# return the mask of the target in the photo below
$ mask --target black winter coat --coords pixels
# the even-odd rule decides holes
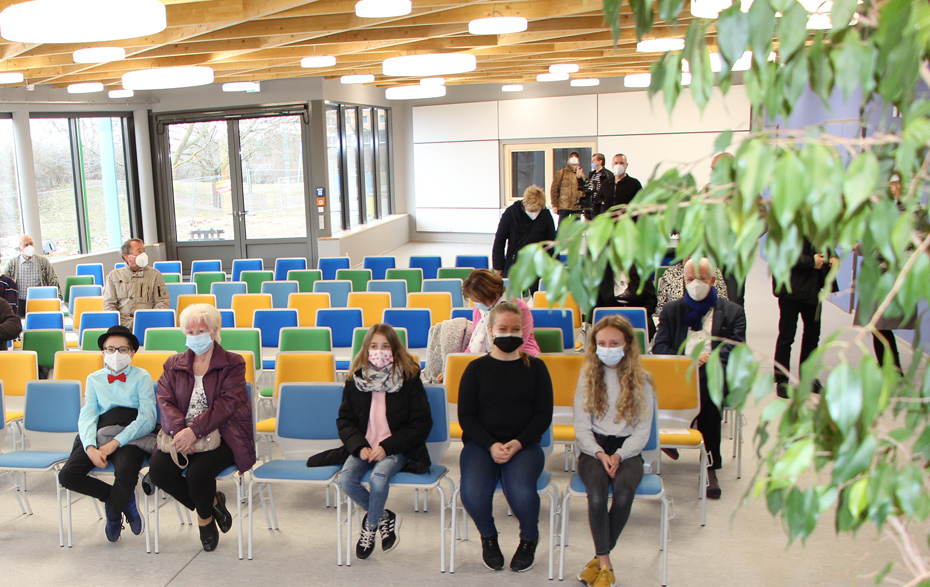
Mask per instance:
[[[387,455],[402,454],[409,458],[409,462],[402,471],[418,474],[428,472],[431,464],[426,442],[432,427],[431,410],[423,384],[418,376],[405,381],[399,390],[386,395],[386,415],[392,435],[381,443]],[[359,391],[353,380],[346,380],[337,422],[338,434],[351,455],[358,457],[362,448],[369,447],[366,437],[371,406],[371,393]]]
[[[502,271],[502,275],[506,277],[511,266],[515,263],[519,250],[529,244],[555,239],[556,232],[553,220],[549,210],[544,208],[534,221],[527,215],[522,201],[518,201],[506,209],[500,220],[493,245],[492,256],[493,269]]]
[[[796,264],[792,269],[790,278],[791,292],[784,286],[778,289],[773,278],[773,292],[776,297],[787,299],[809,304],[817,304],[820,290],[824,287],[826,277],[830,270],[829,258],[833,253],[825,255],[825,261],[820,269],[815,268],[814,256],[817,252],[811,243],[805,239],[802,251]]]

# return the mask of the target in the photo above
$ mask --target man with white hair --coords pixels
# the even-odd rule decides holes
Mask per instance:
[[[53,286],[60,289],[59,283],[55,271],[47,257],[36,252],[33,239],[29,234],[25,234],[20,237],[18,249],[21,253],[7,262],[2,273],[15,281],[18,300],[18,312],[21,317],[25,316],[27,292],[30,287]]]
[[[713,403],[708,392],[705,365],[712,351],[720,347],[720,360],[725,370],[731,344],[720,339],[738,342],[745,342],[746,324],[745,313],[742,307],[718,296],[715,286],[715,270],[706,257],[696,261],[690,258],[684,265],[685,283],[685,294],[683,298],[669,302],[663,307],[652,353],[659,355],[691,355],[696,348],[701,347],[702,351],[699,357],[699,384],[701,399],[701,410],[696,419],[697,429],[702,433],[705,445],[711,457],[711,465],[708,469],[708,480],[707,497],[716,499],[722,495],[715,472],[723,464],[720,451],[721,435],[721,413],[719,407]]]

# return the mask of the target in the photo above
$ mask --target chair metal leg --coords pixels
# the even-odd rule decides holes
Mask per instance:
[[[559,492],[558,487],[551,482],[545,493],[549,497],[550,503],[549,522],[548,543],[548,579],[553,581],[554,549],[555,535],[557,531],[556,512],[559,499]]]
[[[337,483],[332,483],[336,504],[337,534],[337,565],[341,564],[343,558],[342,545],[342,528],[341,521],[342,507],[341,492]],[[347,550],[347,557],[348,555],[348,548]]]
[[[61,488],[60,484],[56,482],[56,493],[58,509],[58,523],[59,535],[60,547],[64,547],[63,525],[62,516],[62,501]]]
[[[237,502],[238,534],[238,556],[239,560],[243,560],[243,539],[242,516],[243,486],[243,479],[241,475],[234,475],[233,480],[236,486],[237,497],[236,502]]]
[[[700,492],[699,497],[701,501],[702,509],[702,516],[701,523],[702,527],[706,525],[706,508],[707,496],[708,476],[707,472],[708,462],[708,457],[706,449],[702,443],[700,448],[701,452],[701,457],[700,461],[701,465],[699,487]]]
[[[255,479],[250,474],[250,479],[248,495],[248,509],[249,517],[248,540],[248,559],[253,560],[253,528],[254,524],[253,513],[253,499]]]
[[[149,505],[149,495],[142,491],[144,515],[146,550],[147,555],[151,553],[151,538],[149,514],[150,514]]]
[[[419,512],[420,494],[420,490],[415,488],[414,493],[414,512]]]
[[[455,556],[456,544],[458,537],[458,521],[457,504],[460,488],[456,488],[453,492],[451,502],[452,513],[451,528],[450,550],[449,569],[449,574],[454,574],[455,568]]]
[[[562,515],[561,522],[559,564],[559,573],[558,577],[560,581],[564,580],[565,549],[567,545],[568,519],[568,515],[570,499],[571,496],[569,491],[566,491],[562,499],[561,506]]]

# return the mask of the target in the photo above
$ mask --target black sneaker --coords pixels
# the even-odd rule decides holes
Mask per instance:
[[[530,570],[534,565],[535,552],[539,540],[528,541],[521,539],[517,549],[510,563],[510,569],[515,572],[522,572]]]
[[[499,571],[503,569],[504,565],[504,557],[498,542],[498,534],[488,537],[481,537],[482,549],[482,557],[484,565],[489,569],[495,571]]]
[[[374,549],[374,543],[375,535],[378,529],[377,527],[369,529],[368,526],[368,517],[366,513],[363,519],[359,540],[356,547],[356,555],[358,559],[367,559],[372,553]]]
[[[787,383],[780,383],[782,382],[776,384],[776,393],[779,398],[788,399],[788,387]]]
[[[230,513],[226,507],[226,498],[224,493],[217,491],[215,495],[216,503],[213,509],[214,517],[221,532],[226,533],[230,530],[232,523],[232,518]]]
[[[706,492],[706,497],[713,499],[720,499],[722,494],[721,488],[720,488],[714,468],[707,468],[707,474],[708,484]]]
[[[122,524],[123,518],[121,512],[112,510],[109,505],[105,503],[105,514],[106,518],[105,529],[105,535],[110,542],[115,542],[119,540],[123,526]]]
[[[135,535],[139,535],[142,533],[144,526],[144,522],[137,508],[135,492],[130,495],[130,499],[123,511],[126,521],[130,526],[131,531]]]
[[[215,550],[218,544],[219,534],[215,520],[211,520],[208,524],[199,526],[200,538],[204,551],[211,552]]]
[[[385,510],[378,528],[380,532],[382,543],[382,550],[385,552],[391,552],[399,543],[399,530],[402,521],[402,517],[389,510]]]
[[[823,384],[822,383],[819,379],[815,379],[812,384],[812,392],[815,394],[821,394],[823,388]]]

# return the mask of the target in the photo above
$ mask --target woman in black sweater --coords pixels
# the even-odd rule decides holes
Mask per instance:
[[[510,267],[515,263],[519,250],[530,244],[555,239],[556,233],[553,218],[546,207],[545,194],[542,189],[536,186],[530,186],[525,190],[523,198],[507,208],[501,217],[492,248],[492,263],[494,271],[503,277],[507,277]]]
[[[511,570],[519,572],[532,568],[539,535],[538,524],[540,501],[536,487],[537,479],[544,467],[545,458],[540,445],[541,438],[552,422],[553,396],[550,376],[543,362],[518,350],[522,342],[522,312],[512,303],[500,303],[491,310],[488,333],[495,343],[490,353],[470,363],[463,374],[459,390],[458,419],[463,431],[463,447],[460,458],[462,503],[481,533],[484,565],[493,570],[502,570],[504,563],[492,510],[493,496],[499,480],[512,511],[520,524],[520,543],[511,561]]]

